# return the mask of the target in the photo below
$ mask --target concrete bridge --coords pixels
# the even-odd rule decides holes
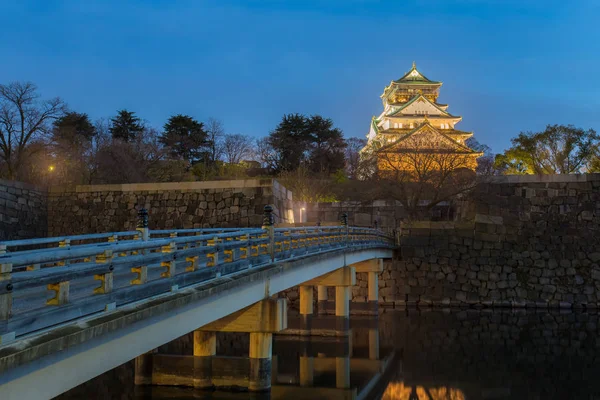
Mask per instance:
[[[309,330],[313,311],[313,287],[318,286],[319,300],[324,301],[327,286],[335,286],[335,329],[342,335],[348,331],[350,288],[356,281],[356,272],[369,273],[369,300],[376,306],[377,297],[377,277],[382,268],[382,259],[392,257],[394,238],[374,229],[349,227],[343,217],[341,226],[284,228],[273,227],[272,207],[266,206],[263,228],[196,229],[149,231],[145,210],[141,211],[137,231],[0,242],[0,399],[51,398],[132,359],[136,360],[136,384],[153,384],[153,350],[187,333],[194,332],[194,354],[192,358],[192,385],[198,388],[211,387],[213,383],[211,370],[216,351],[215,332],[249,332],[250,338],[247,384],[248,390],[269,390],[271,385],[272,335],[287,328],[287,307],[285,299],[277,298],[279,292],[300,284],[300,313],[303,326]]]

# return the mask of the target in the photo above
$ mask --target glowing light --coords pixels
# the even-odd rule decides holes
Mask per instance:
[[[421,386],[413,387],[409,386],[405,386],[403,382],[391,382],[388,385],[382,397],[382,400],[410,400],[414,399],[425,400],[465,400],[465,394],[459,389],[444,387],[438,387],[440,388],[430,387],[426,388]]]
[[[54,165],[50,165],[48,168],[48,169],[50,172],[54,171],[55,168]]]

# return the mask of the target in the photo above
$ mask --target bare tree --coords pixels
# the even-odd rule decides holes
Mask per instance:
[[[271,171],[275,171],[280,163],[279,157],[280,153],[276,151],[270,143],[269,137],[264,137],[256,140],[256,157],[263,167]]]
[[[401,146],[394,144],[366,152],[362,161],[364,170],[376,171],[363,182],[360,189],[349,187],[347,191],[361,194],[364,200],[391,199],[399,201],[406,210],[410,219],[426,218],[431,209],[445,202],[449,202],[474,188],[476,183],[474,169],[476,165],[474,154],[468,150],[462,151],[447,143],[427,134],[409,136],[401,142]]]
[[[223,154],[223,142],[225,134],[223,123],[221,121],[211,117],[206,121],[205,128],[207,135],[209,153],[208,156],[208,161],[213,164],[220,159]]]
[[[224,136],[223,145],[223,152],[225,161],[230,164],[237,164],[252,155],[253,146],[252,145],[252,140],[249,136],[238,134],[228,134]]]
[[[30,82],[14,82],[7,85],[0,85],[0,156],[4,162],[6,169],[6,174],[9,179],[17,179],[20,168],[27,154],[28,146],[31,142],[43,139],[50,130],[49,122],[59,117],[65,112],[66,106],[60,98],[41,101],[35,85]]]
[[[366,146],[367,140],[353,137],[352,137],[347,139],[346,140],[345,158],[346,164],[346,170],[350,177],[356,179],[358,174],[360,162],[360,150]]]
[[[333,180],[325,173],[318,174],[310,171],[306,166],[302,165],[294,171],[282,171],[277,178],[286,188],[292,191],[295,200],[310,202],[331,202],[336,200],[332,190],[333,184]]]
[[[134,141],[127,142],[117,139],[113,139],[103,142],[95,155],[95,162],[97,170],[96,178],[99,183],[130,183],[168,180],[170,176],[177,176],[172,170],[173,164],[165,165],[164,161],[168,151],[159,144],[158,132],[152,129],[145,128],[141,135],[137,136]]]

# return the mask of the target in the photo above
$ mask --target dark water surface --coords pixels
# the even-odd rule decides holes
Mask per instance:
[[[353,317],[350,337],[345,339],[321,338],[308,340],[296,337],[277,337],[274,342],[273,391],[269,394],[210,392],[171,387],[134,387],[133,382],[133,362],[128,363],[69,392],[58,398],[155,399],[368,399],[382,398],[386,400],[539,399],[600,399],[600,352],[599,317],[597,313],[493,310],[383,310],[378,318]]]

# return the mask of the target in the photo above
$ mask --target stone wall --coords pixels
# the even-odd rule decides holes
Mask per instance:
[[[404,208],[398,200],[376,200],[371,202],[362,202],[351,201],[327,203],[311,203],[306,205],[306,210],[308,221],[325,223],[328,222],[336,222],[340,220],[340,215],[345,212],[348,216],[348,221],[350,226],[373,227],[377,227],[386,231],[392,231],[401,225],[403,221],[407,220],[408,216]],[[430,211],[430,220],[452,220],[456,218],[461,209],[461,204],[454,204],[453,207],[449,207],[447,202],[442,202]]]
[[[348,216],[348,223],[352,226],[373,227],[376,223],[378,227],[385,229],[394,229],[399,226],[402,220],[406,218],[406,214],[399,202],[392,200],[378,200],[365,204],[358,202],[310,203],[306,205],[307,220],[310,222],[336,222],[340,220],[340,215],[345,212]]]
[[[0,241],[5,240],[9,240],[22,239],[34,237],[45,237],[48,231],[47,226],[47,220],[46,191],[31,185],[19,182],[12,181],[0,180]]]
[[[68,188],[52,188],[49,193],[48,202],[48,231],[50,236],[113,231],[123,231],[135,229],[138,209],[143,207],[149,210],[149,229],[178,229],[212,227],[252,227],[261,225],[264,206],[268,204],[274,205],[275,222],[293,223],[293,208],[292,193],[273,179],[248,180],[197,182],[80,186]]]
[[[401,231],[401,248],[396,258],[380,276],[380,300],[388,304],[508,306],[546,307],[599,306],[600,300],[600,174],[587,175],[553,176],[500,177],[478,187],[473,194],[462,218],[467,222],[417,222],[403,225]]]

